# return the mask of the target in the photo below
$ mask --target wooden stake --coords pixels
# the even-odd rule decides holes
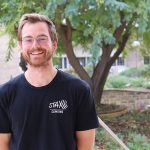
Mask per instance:
[[[99,122],[102,127],[113,137],[113,140],[114,138],[117,143],[118,144],[125,150],[129,150],[129,149],[118,137],[105,123],[98,117]]]

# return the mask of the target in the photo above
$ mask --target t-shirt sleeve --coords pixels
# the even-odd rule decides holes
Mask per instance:
[[[10,125],[7,113],[6,114],[5,109],[4,111],[0,105],[0,133],[7,133],[11,132],[10,129]]]
[[[89,86],[87,85],[81,88],[80,89],[78,96],[78,100],[79,100],[77,112],[76,121],[76,131],[82,131],[91,129],[99,127],[98,117],[97,117],[95,105],[94,99],[91,91]]]
[[[1,86],[0,88],[0,133],[10,133],[11,132],[10,123],[9,116],[8,113],[9,115],[8,110],[8,106],[6,93],[5,93],[3,88]]]

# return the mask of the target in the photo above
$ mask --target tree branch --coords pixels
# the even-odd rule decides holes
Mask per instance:
[[[75,55],[72,44],[72,31],[71,27],[72,28],[69,20],[67,18],[66,23],[67,23],[66,25],[58,24],[56,26],[62,41],[65,52],[66,53],[70,63],[73,67],[77,73],[80,77],[82,79],[84,79],[91,87],[92,83],[90,77],[83,67],[80,63],[78,59]]]

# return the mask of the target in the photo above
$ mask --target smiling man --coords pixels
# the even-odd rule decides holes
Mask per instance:
[[[95,129],[99,126],[95,108],[94,100],[89,87],[85,82],[59,70],[54,67],[52,59],[56,49],[57,49],[57,37],[55,27],[52,21],[47,18],[46,16],[38,14],[24,14],[21,19],[18,30],[18,37],[19,45],[22,50],[21,53],[27,64],[27,71],[23,74],[21,74],[4,84],[0,86],[0,150],[93,150],[95,138]]]

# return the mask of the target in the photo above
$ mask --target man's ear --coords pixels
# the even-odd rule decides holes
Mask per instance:
[[[20,41],[18,41],[18,44],[19,48],[23,49],[22,48],[22,42]]]
[[[55,51],[56,50],[58,46],[58,44],[55,40],[53,43],[53,47]]]

